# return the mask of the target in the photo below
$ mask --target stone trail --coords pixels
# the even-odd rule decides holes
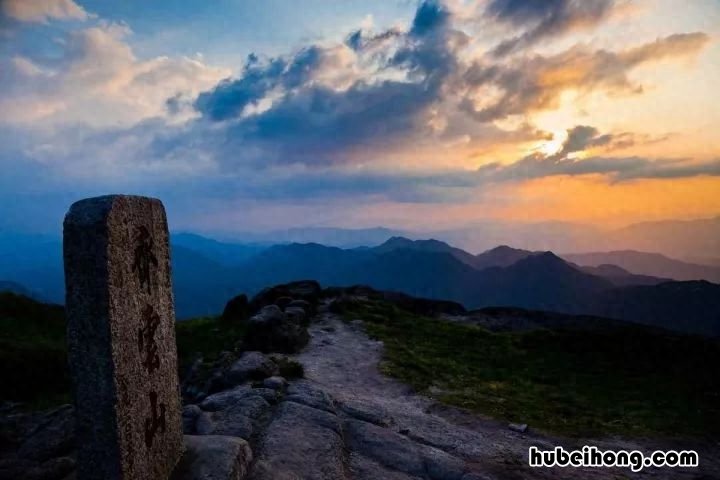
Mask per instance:
[[[528,446],[535,445],[548,450],[558,444],[573,449],[586,443],[613,449],[638,449],[640,445],[619,439],[576,441],[542,435],[532,431],[521,433],[510,430],[507,425],[441,405],[379,372],[383,344],[367,337],[360,322],[345,323],[322,306],[309,327],[310,343],[298,354],[291,357],[305,365],[305,379],[284,382],[261,353],[245,353],[228,368],[228,379],[238,383],[182,408],[186,450],[172,480],[415,480],[622,479],[701,480],[720,478],[717,447],[700,446],[701,469],[653,469],[636,474],[624,469],[530,469],[527,465]],[[0,480],[24,478],[39,480],[74,480],[74,459],[70,407],[65,407],[24,425],[19,419],[18,428],[35,432],[22,442],[19,449],[33,453],[30,457],[41,459],[31,470],[17,470],[24,464],[0,462]],[[642,441],[648,449],[688,447],[694,445]],[[11,464],[17,468],[13,471],[2,468]]]

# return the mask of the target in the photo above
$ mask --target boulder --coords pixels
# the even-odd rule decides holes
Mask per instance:
[[[182,410],[183,432],[186,434],[194,434],[196,429],[195,427],[197,419],[200,415],[202,411],[199,406],[195,405],[185,405]]]
[[[250,303],[250,308],[251,312],[258,312],[263,306],[274,304],[276,300],[282,297],[289,297],[293,299],[298,299],[306,301],[313,306],[317,305],[322,290],[318,282],[311,280],[303,280],[264,289],[253,298]]]
[[[287,386],[287,382],[285,378],[280,376],[275,376],[267,378],[263,381],[263,386],[268,389],[270,389],[278,391],[282,391]]]
[[[334,414],[335,412],[335,403],[333,398],[326,392],[320,388],[314,383],[307,380],[300,380],[292,383],[288,388],[286,399],[289,402],[293,402]]]
[[[242,354],[225,372],[223,376],[224,380],[227,385],[237,385],[250,380],[260,380],[274,375],[278,373],[278,367],[272,360],[259,351],[249,351]]]
[[[257,461],[254,465],[251,478],[255,480],[298,480],[302,479],[325,480],[345,480],[344,449],[338,418],[333,414],[291,402],[283,402],[278,408],[277,414],[261,439],[257,453]]]
[[[232,322],[242,322],[248,319],[250,315],[250,306],[248,298],[245,294],[241,294],[228,301],[221,316],[221,321]]]
[[[305,326],[309,324],[306,310],[300,307],[287,306],[284,312],[287,319],[292,322]]]
[[[172,480],[240,480],[246,478],[252,458],[252,452],[248,443],[242,439],[225,436],[196,436],[186,435],[184,438],[185,452],[172,476]]]
[[[264,389],[248,389],[244,391],[236,388],[235,395],[227,395],[222,398],[217,398],[219,394],[208,398],[201,406],[206,409],[211,409],[201,413],[196,422],[196,432],[200,435],[228,435],[248,439],[256,432],[260,421],[266,417],[270,410],[270,404],[258,390]]]
[[[295,299],[290,302],[286,307],[297,307],[301,308],[306,311],[305,312],[309,314],[312,310],[312,305],[308,301],[301,299]]]
[[[291,312],[288,316],[275,305],[269,305],[262,308],[259,313],[253,316],[249,321],[245,341],[246,347],[264,352],[294,353],[298,351],[308,343],[310,337],[305,324],[296,312]]]
[[[374,404],[365,400],[357,399],[349,399],[338,403],[339,411],[345,416],[371,423],[383,427],[388,427],[393,424],[392,419],[385,408],[379,405]]]
[[[235,388],[214,394],[204,399],[200,406],[203,410],[212,412],[226,409],[236,403],[249,396],[257,396],[262,398],[269,403],[277,403],[278,399],[278,392],[265,388],[253,388],[248,385],[242,385]]]
[[[70,405],[65,405],[44,413],[40,416],[36,425],[29,431],[28,435],[19,447],[18,454],[21,458],[37,461],[44,461],[67,454],[76,447],[74,408]]]
[[[460,480],[467,471],[463,461],[441,450],[425,445],[416,443],[388,429],[364,422],[355,420],[350,420],[345,423],[345,430],[349,447],[353,451],[371,459],[384,467],[400,471],[412,476],[416,476],[433,480]]]
[[[275,298],[274,304],[278,306],[282,309],[284,310],[293,300],[293,298],[288,296],[283,296],[276,299]]]
[[[412,476],[386,468],[371,460],[354,452],[349,455],[349,470],[353,475],[353,479],[358,480],[421,480],[420,477]]]

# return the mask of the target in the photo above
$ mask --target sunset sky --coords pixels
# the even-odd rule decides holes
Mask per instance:
[[[720,2],[716,0],[506,0],[423,2],[404,0],[206,1],[0,0],[0,229],[57,230],[71,201],[108,192],[154,195],[166,202],[172,229],[229,232],[312,226],[424,228],[453,228],[488,219],[529,222],[555,220],[609,226],[649,220],[706,218],[720,215]]]

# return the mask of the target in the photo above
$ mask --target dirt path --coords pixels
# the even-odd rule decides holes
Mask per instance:
[[[616,479],[620,478],[685,479],[703,479],[720,478],[720,449],[718,445],[678,445],[624,441],[619,439],[576,441],[547,436],[532,431],[522,434],[510,430],[506,424],[484,419],[450,407],[443,406],[424,396],[414,394],[410,388],[381,374],[378,367],[382,354],[382,342],[372,340],[364,333],[361,322],[346,323],[322,308],[319,316],[310,329],[312,337],[310,345],[295,358],[304,365],[307,378],[330,394],[347,409],[367,414],[376,423],[404,436],[417,444],[435,447],[475,467],[490,479]],[[527,466],[528,448],[533,445],[549,450],[560,444],[571,450],[586,444],[597,446],[602,449],[616,449],[651,451],[657,449],[681,449],[696,448],[700,451],[701,469],[647,469],[635,475],[628,469],[574,468],[533,469]]]

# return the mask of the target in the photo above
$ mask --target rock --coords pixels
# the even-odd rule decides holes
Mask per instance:
[[[195,405],[185,405],[182,410],[183,430],[185,434],[195,434],[195,427],[196,421],[202,412],[199,406]]]
[[[357,399],[341,401],[338,406],[341,412],[347,416],[383,427],[387,427],[391,425],[392,421],[386,409],[371,403]]]
[[[250,319],[245,340],[247,347],[265,352],[295,353],[307,344],[310,338],[304,320],[299,319],[295,309],[288,315],[282,312],[277,305],[268,305]]]
[[[290,384],[287,390],[286,400],[308,406],[317,409],[324,410],[330,413],[335,413],[335,407],[333,398],[328,394],[313,383],[307,380],[300,380]]]
[[[41,462],[49,459],[68,454],[76,447],[74,408],[70,405],[65,405],[44,413],[36,425],[28,432],[27,436],[18,449],[18,455],[22,458]]]
[[[216,435],[206,436],[195,436],[185,435],[184,440],[186,450],[172,476],[172,480],[240,480],[246,478],[252,458],[252,452],[247,442],[242,439]]]
[[[285,314],[288,320],[289,320],[300,325],[306,326],[309,324],[307,315],[306,310],[300,307],[294,307],[288,306],[285,310]]]
[[[269,388],[261,387],[253,388],[253,392],[258,395],[265,399],[268,403],[273,404],[277,404],[282,397],[282,392]]]
[[[250,303],[251,312],[258,312],[263,306],[274,304],[278,298],[285,297],[290,297],[294,299],[304,300],[313,306],[317,305],[321,292],[321,288],[317,281],[311,280],[305,280],[301,281],[293,282],[264,289],[253,298]]]
[[[406,438],[386,429],[365,422],[354,420],[350,420],[345,423],[345,430],[347,437],[347,442],[351,450],[371,459],[387,468],[399,470],[413,476],[423,477],[425,473],[425,466],[417,446]]]
[[[287,386],[287,382],[284,377],[278,376],[275,376],[267,378],[263,381],[263,386],[269,389],[278,391],[282,391]]]
[[[274,304],[278,306],[282,309],[284,310],[293,300],[293,298],[288,296],[283,296],[276,299],[275,298]]]
[[[231,387],[234,383],[230,383],[226,377],[225,371],[221,370],[214,370],[211,374],[207,380],[203,388],[198,393],[195,397],[198,397],[200,393],[207,392],[208,394],[212,394],[223,391],[228,388],[229,384]]]
[[[253,467],[251,479],[258,480],[297,479],[328,480],[341,480],[346,479],[343,459],[344,455],[343,445],[338,418],[333,414],[291,402],[283,402],[278,408],[277,414],[261,439],[257,453],[258,460]]]
[[[521,433],[526,433],[528,429],[528,425],[524,424],[510,423],[508,426],[509,429],[516,432]]]
[[[221,320],[227,322],[238,323],[246,321],[250,315],[250,307],[248,299],[244,293],[233,298],[227,302],[221,317]]]
[[[202,436],[223,435],[241,438],[247,440],[251,437],[255,430],[255,426],[250,418],[240,415],[227,416],[220,412],[203,412],[198,418],[196,424],[196,434]]]
[[[422,446],[421,452],[427,473],[430,478],[436,480],[461,480],[467,470],[463,461],[441,450],[427,446]]]
[[[203,410],[213,412],[227,409],[241,402],[246,398],[255,396],[262,398],[262,396],[258,389],[254,389],[248,385],[242,385],[229,390],[212,395],[206,398],[200,405]]]
[[[312,310],[312,304],[306,300],[300,299],[295,299],[290,302],[287,306],[288,307],[297,307],[301,308],[308,314],[310,314]]]
[[[58,457],[49,460],[36,467],[33,472],[38,480],[51,480],[62,479],[76,470],[76,462],[74,458],[70,457]]]
[[[257,396],[262,398],[269,403],[277,403],[278,399],[278,392],[267,388],[253,388],[248,385],[242,385],[229,390],[214,394],[206,398],[199,406],[206,411],[217,411],[225,409],[240,401],[242,399],[249,396]]]
[[[420,480],[420,477],[412,476],[386,468],[375,462],[354,452],[349,455],[349,468],[354,480]]]
[[[14,458],[0,460],[0,480],[59,480],[64,479],[73,474],[76,467],[76,462],[74,458],[70,457],[57,457],[41,463]]]
[[[66,298],[68,370],[73,380],[76,424],[78,477],[84,480],[100,480],[168,478],[183,453],[183,441],[180,390],[177,367],[176,322],[170,273],[169,235],[164,207],[158,199],[137,196],[112,195],[81,200],[73,204],[64,219],[63,233]]]
[[[229,385],[237,385],[249,380],[261,380],[276,374],[278,370],[276,364],[269,358],[260,352],[256,351],[244,352],[238,360],[233,363],[223,376],[225,383]]]
[[[214,412],[202,412],[196,423],[196,432],[201,435],[225,435],[236,436],[248,440],[257,429],[258,422],[270,410],[270,405],[262,396],[255,394],[250,394],[236,400],[225,408]]]
[[[427,477],[433,480],[460,480],[465,473],[465,466],[463,461],[441,450],[421,444],[416,444],[407,438],[388,429],[364,422],[355,420],[350,420],[345,423],[345,430],[349,447],[354,451],[365,456],[390,469],[398,470],[413,476]]]
[[[472,472],[464,475],[461,479],[462,480],[494,480],[494,477],[493,477],[483,474],[476,472]]]

